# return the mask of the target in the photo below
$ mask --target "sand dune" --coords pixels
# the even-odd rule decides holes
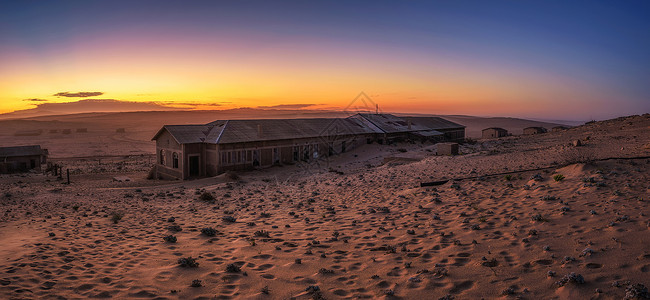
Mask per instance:
[[[620,299],[628,295],[646,295],[642,287],[650,286],[650,218],[648,214],[649,158],[598,160],[610,157],[641,157],[650,155],[650,116],[646,115],[594,123],[557,133],[507,138],[462,145],[460,157],[432,156],[436,145],[410,144],[391,146],[368,145],[336,158],[331,165],[339,174],[317,165],[295,165],[250,172],[186,182],[150,181],[144,179],[149,165],[128,157],[95,165],[73,160],[62,161],[76,169],[69,186],[50,176],[35,174],[0,177],[2,212],[0,219],[0,298],[13,299],[51,298],[83,299],[87,298],[222,299],[322,299],[357,298],[416,299],[479,299],[519,297],[523,299]],[[476,178],[421,188],[419,182],[472,176]],[[408,156],[416,161],[382,164],[385,156]],[[484,176],[523,169],[540,169],[506,176]],[[132,182],[114,182],[109,179],[118,174],[132,177]],[[570,146],[573,139],[583,140],[584,147]]]

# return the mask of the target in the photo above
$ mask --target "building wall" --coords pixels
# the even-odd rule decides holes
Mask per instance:
[[[183,148],[167,131],[163,131],[156,140],[156,177],[167,179],[184,179],[183,169],[185,164],[183,158]],[[174,164],[174,158],[177,157],[177,165]]]
[[[218,145],[218,162],[217,173],[221,173],[229,170],[246,170],[269,167],[278,164],[292,164],[303,161],[310,161],[328,156],[331,143],[332,153],[334,155],[341,153],[344,149],[346,152],[366,143],[368,137],[364,135],[358,135],[356,136],[345,136],[334,138],[329,141],[325,138],[290,139],[269,141],[222,144]],[[343,145],[345,142],[345,149]]]
[[[499,130],[491,128],[487,129],[484,129],[482,132],[482,138],[497,138],[507,136],[507,131],[503,130]]]
[[[544,133],[544,131],[540,129],[536,128],[526,128],[523,130],[523,134],[527,135],[531,134],[535,134]]]
[[[461,141],[465,139],[465,128],[453,128],[449,129],[435,129],[438,131],[444,133],[444,136],[446,140],[451,141]]]
[[[42,171],[41,164],[46,159],[40,155],[32,155],[30,156],[20,156],[14,157],[0,158],[0,173],[4,173],[23,172],[30,170]]]

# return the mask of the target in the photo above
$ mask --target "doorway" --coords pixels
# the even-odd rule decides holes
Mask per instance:
[[[193,177],[194,176],[199,176],[200,174],[200,170],[199,157],[198,155],[196,156],[189,156],[189,176]]]

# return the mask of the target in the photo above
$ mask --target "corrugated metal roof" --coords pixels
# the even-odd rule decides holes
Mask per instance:
[[[412,124],[425,127],[427,128],[436,130],[445,129],[465,128],[465,126],[455,123],[440,117],[412,117],[404,117],[405,120],[411,120]]]
[[[402,118],[389,114],[374,114],[361,113],[352,117],[361,117],[365,119],[386,133],[390,133],[407,132],[427,130],[435,128],[425,126],[411,121],[410,128],[409,127],[409,120],[406,118]]]
[[[342,119],[338,118],[316,118],[312,119],[269,119],[215,121],[208,125],[224,124],[221,132],[215,132],[207,136],[206,142],[221,144],[256,141],[281,140],[287,139],[323,137],[340,135],[344,135],[374,133],[371,129],[367,127],[355,120]]]
[[[437,136],[441,136],[445,134],[444,133],[434,130],[429,130],[425,131],[421,131],[413,132],[413,134],[425,137]]]
[[[23,146],[5,147],[0,147],[0,157],[15,157],[22,156],[43,155],[47,154],[45,150],[41,149],[40,145],[31,145],[27,146]]]
[[[302,138],[328,137],[340,135],[348,135],[382,133],[411,132],[429,132],[424,134],[438,135],[443,133],[435,131],[436,129],[457,128],[464,128],[464,126],[437,117],[413,117],[401,118],[388,114],[359,114],[346,118],[281,119],[226,120],[219,120],[203,125],[166,125],[153,137],[153,141],[166,129],[180,144],[197,143],[204,143],[222,144],[259,141],[280,140]]]
[[[179,144],[200,143],[205,142],[206,134],[204,133],[209,127],[205,125],[165,125],[154,138],[154,139],[165,129],[170,133]]]

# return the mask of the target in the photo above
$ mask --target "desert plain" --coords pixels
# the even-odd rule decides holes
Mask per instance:
[[[50,174],[37,173],[0,175],[0,299],[77,299],[100,298],[132,299],[327,299],[350,298],[431,299],[649,299],[650,278],[650,114],[589,123],[558,132],[469,141],[460,145],[460,156],[437,156],[435,143],[369,144],[324,162],[298,164],[186,181],[147,180],[154,152],[150,128],[127,135],[96,136],[76,143],[63,136],[49,147],[52,160],[71,170],[71,184]],[[446,180],[444,184],[423,187],[421,183]],[[128,177],[130,181],[115,181],[114,177]],[[1,140],[16,141],[9,133]]]

